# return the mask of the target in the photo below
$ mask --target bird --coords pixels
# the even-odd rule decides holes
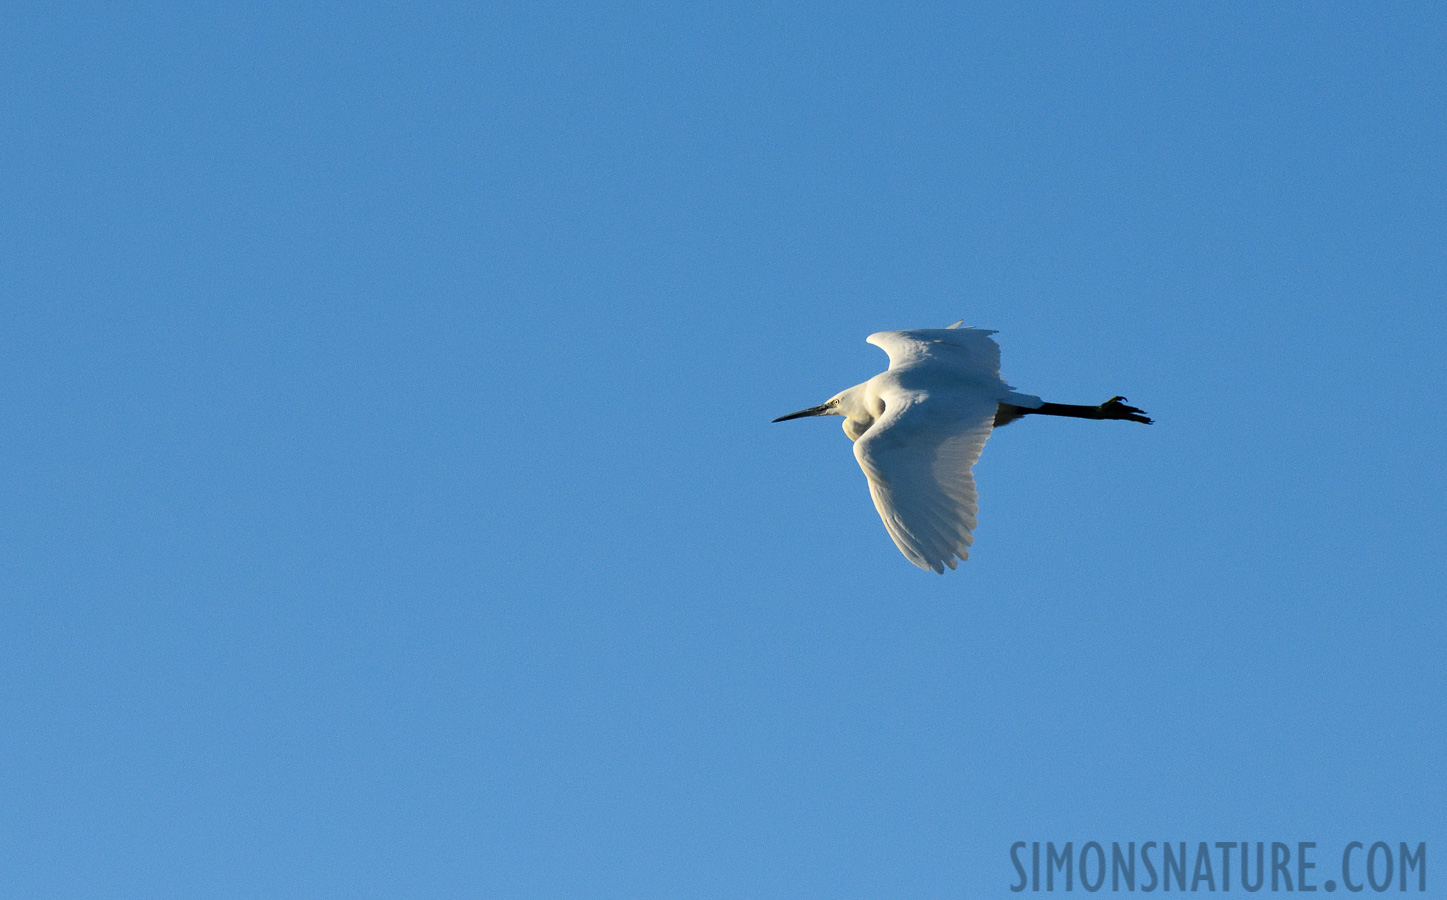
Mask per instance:
[[[1152,419],[1118,395],[1096,406],[1047,403],[1037,396],[1018,393],[1000,377],[1000,349],[991,330],[963,326],[963,320],[945,328],[879,332],[868,336],[867,342],[883,349],[890,359],[887,371],[838,393],[822,404],[778,417],[773,422],[820,416],[841,416],[855,456],[866,477],[873,502],[894,544],[913,565],[939,573],[968,558],[977,521],[978,497],[972,471],[992,430],[1032,414],[1152,424]]]

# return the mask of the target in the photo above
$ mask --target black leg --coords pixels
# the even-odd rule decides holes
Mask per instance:
[[[1034,414],[1102,420],[1127,420],[1151,425],[1153,420],[1137,408],[1125,405],[1125,398],[1117,396],[1098,406],[1044,403],[1038,408],[1027,408],[1002,403],[998,405],[994,426],[1000,427],[1026,415]]]

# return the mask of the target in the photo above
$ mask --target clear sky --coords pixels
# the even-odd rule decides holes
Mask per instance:
[[[0,895],[22,897],[945,898],[1011,896],[1013,841],[1318,841],[1318,886],[1348,841],[1427,842],[1436,897],[1447,857],[1447,512],[1447,302],[1447,9],[1440,4],[400,3],[15,3],[6,7],[0,81]],[[982,506],[973,559],[941,577],[911,567],[887,539],[837,419],[770,424],[884,368],[867,334],[963,320],[999,330],[1007,380],[1057,403],[1096,403],[1123,393],[1157,425],[1029,418],[995,434],[976,469]]]

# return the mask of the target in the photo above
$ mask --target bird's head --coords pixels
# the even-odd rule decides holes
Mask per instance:
[[[772,422],[780,422],[805,417],[833,415],[847,415],[840,408],[842,395],[837,395],[823,404],[798,411],[776,418]]]
[[[821,405],[798,411],[772,420],[778,422],[805,417],[838,415],[845,418],[842,428],[851,441],[858,440],[871,426],[883,409],[882,403],[875,409],[870,408],[869,381],[840,392]]]
[[[779,417],[772,421],[779,422],[803,417],[836,415],[866,423],[873,420],[878,411],[870,410],[868,403],[868,382],[844,390],[833,396],[823,404]]]

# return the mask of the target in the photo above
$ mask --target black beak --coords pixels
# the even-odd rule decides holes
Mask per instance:
[[[785,415],[771,421],[775,422],[779,422],[804,417],[826,415],[829,411],[829,406],[825,404]]]

